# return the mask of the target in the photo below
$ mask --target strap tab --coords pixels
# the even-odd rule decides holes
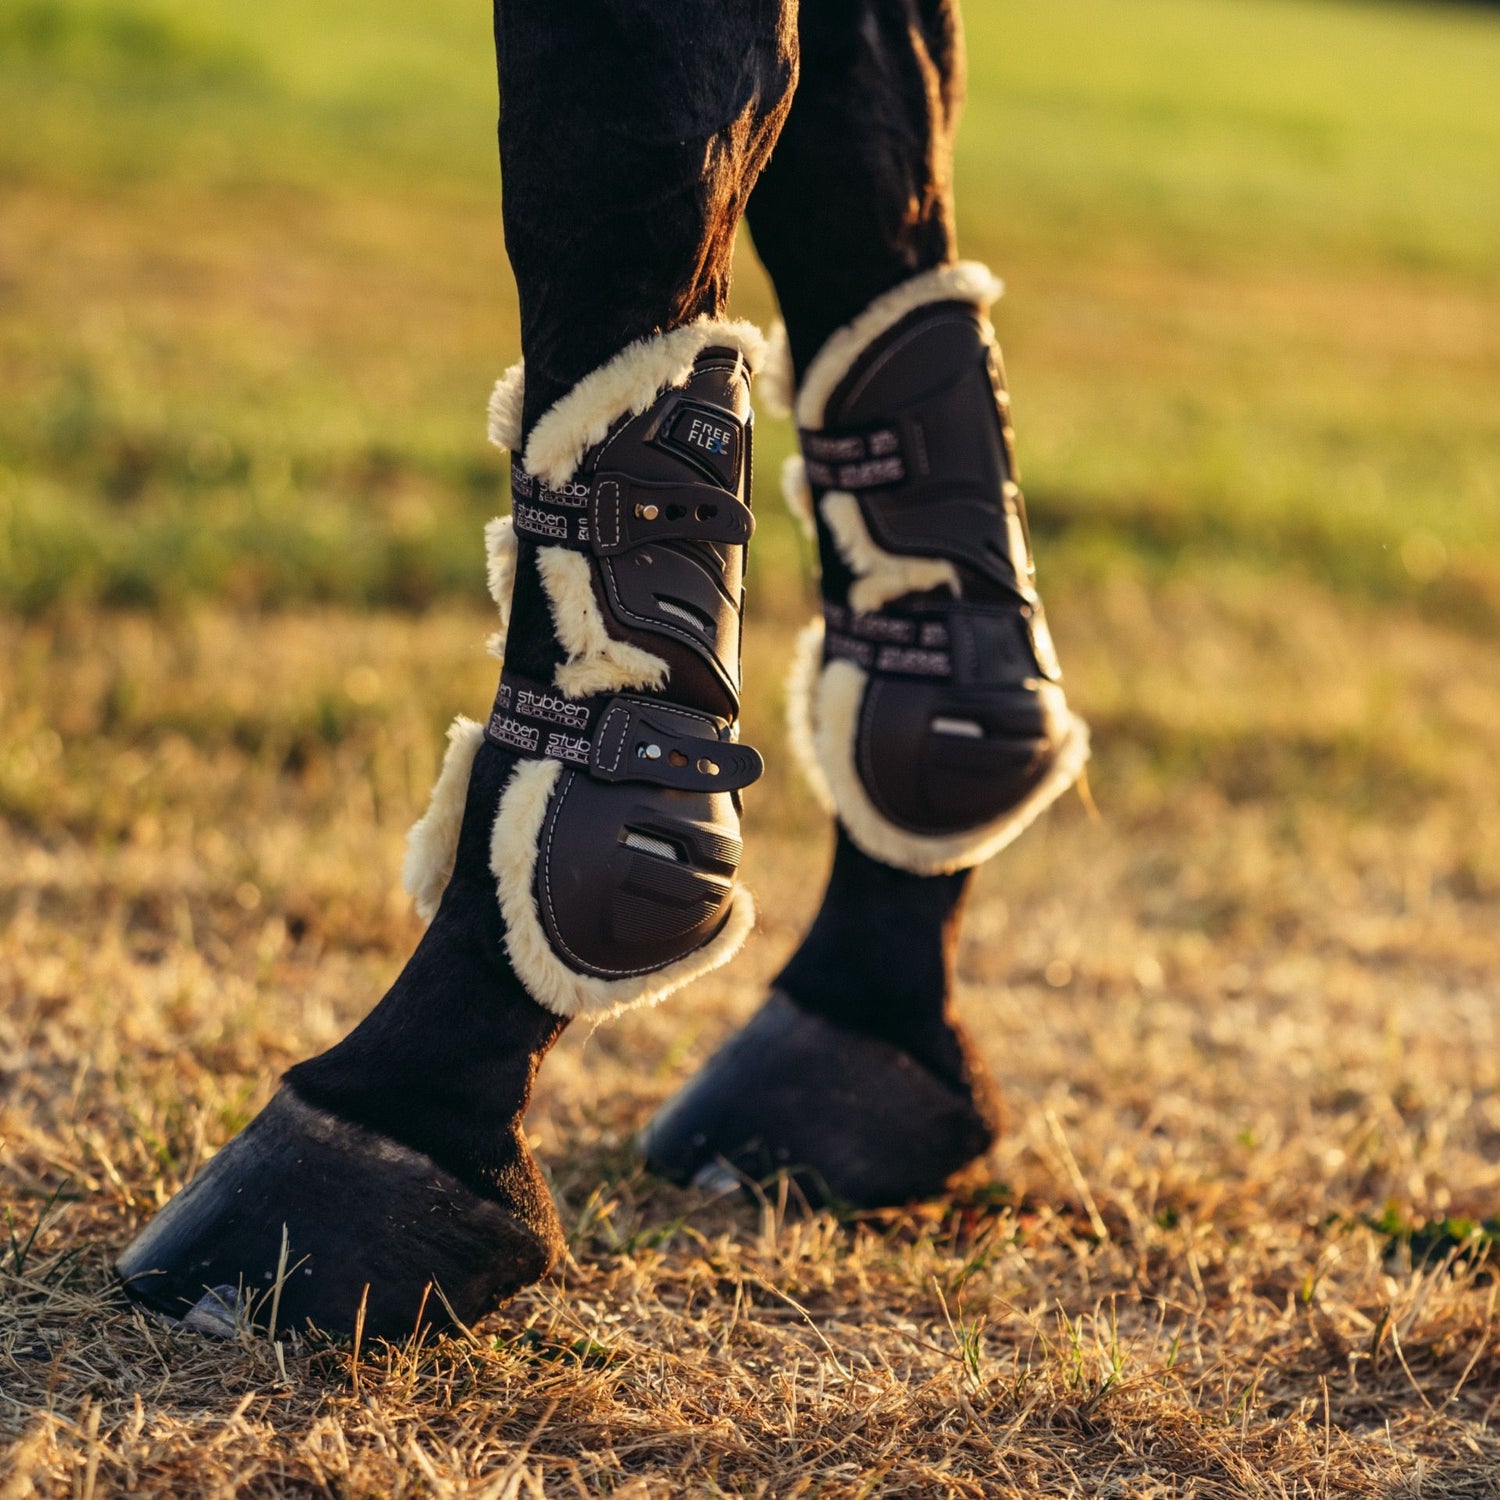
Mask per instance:
[[[611,783],[634,781],[698,792],[739,790],[757,780],[764,770],[763,758],[752,748],[732,741],[728,721],[660,701],[625,695],[601,695],[586,699],[570,699],[551,686],[505,671],[484,734],[494,744],[532,759],[554,759],[576,766],[595,779]]]
[[[560,489],[551,489],[513,462],[511,479],[513,524],[517,533],[544,545],[556,545],[611,558],[652,541],[691,540],[745,546],[756,528],[753,512],[736,497],[708,483],[649,483],[616,473],[597,477],[592,483],[572,482]]]
[[[608,474],[595,481],[593,550],[599,556],[613,556],[652,541],[693,540],[747,546],[756,526],[752,511],[734,496],[710,484],[660,484],[633,480],[623,474]]]
[[[883,425],[861,429],[799,429],[799,435],[809,483],[816,488],[858,491],[905,483],[909,472],[900,431],[894,426]]]
[[[594,744],[589,774],[608,783],[635,780],[692,791],[734,791],[754,783],[764,771],[763,758],[751,746],[691,732],[717,722],[709,718],[658,702],[623,696],[616,696],[602,715]]]

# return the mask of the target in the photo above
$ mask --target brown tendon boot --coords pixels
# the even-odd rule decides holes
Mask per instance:
[[[985,267],[964,262],[931,270],[895,287],[827,340],[807,368],[794,403],[803,457],[788,461],[787,497],[818,539],[824,615],[805,632],[789,693],[792,741],[819,801],[837,818],[837,852],[823,907],[764,1007],[648,1125],[641,1142],[651,1165],[679,1181],[723,1172],[793,1171],[810,1196],[869,1208],[933,1194],[994,1142],[998,1121],[996,1094],[952,1012],[954,943],[970,871],[1008,845],[1079,776],[1089,751],[1086,726],[1068,710],[1034,577],[999,351],[986,312],[1000,288]]]

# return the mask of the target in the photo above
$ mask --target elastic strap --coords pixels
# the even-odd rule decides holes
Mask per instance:
[[[697,792],[734,791],[749,785],[763,773],[764,763],[758,752],[731,739],[731,724],[714,716],[645,697],[619,694],[571,700],[552,686],[507,671],[503,673],[484,736],[494,744],[529,759],[552,759],[577,767],[594,779],[611,783],[634,781]]]
[[[513,523],[517,534],[543,545],[556,545],[609,558],[649,543],[686,540],[746,546],[756,528],[752,512],[738,498],[709,483],[654,483],[635,480],[623,474],[606,473],[556,489],[547,486],[514,462],[511,477]]]
[[[858,429],[799,429],[799,437],[809,483],[819,488],[858,491],[905,483],[910,471],[900,430],[888,424]]]

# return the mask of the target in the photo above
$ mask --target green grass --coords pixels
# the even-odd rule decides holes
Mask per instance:
[[[0,601],[29,614],[73,600],[169,606],[203,593],[257,606],[312,600],[416,606],[478,586],[477,525],[498,506],[503,465],[483,447],[479,416],[489,379],[515,354],[514,298],[502,254],[488,11],[472,4],[262,4],[12,0],[0,22]],[[1225,554],[1488,630],[1500,619],[1500,146],[1500,16],[1483,9],[1261,0],[1062,0],[1062,4],[970,7],[971,97],[958,164],[963,248],[1000,268],[1012,287],[1001,314],[1043,567],[1063,587],[1087,587],[1128,555],[1161,579]],[[790,531],[763,528],[762,580],[791,574]],[[739,299],[751,316],[772,316],[768,291],[747,251]],[[784,425],[767,423],[765,479],[790,439]],[[770,609],[797,592],[791,581],[764,592]]]

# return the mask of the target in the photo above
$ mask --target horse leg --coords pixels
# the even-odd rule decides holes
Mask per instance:
[[[998,351],[986,312],[999,287],[982,266],[955,262],[951,149],[963,83],[955,0],[804,0],[800,21],[802,79],[775,157],[751,197],[748,220],[783,307],[802,456],[790,465],[789,489],[819,541],[824,615],[805,636],[791,701],[810,778],[838,822],[832,875],[816,919],[761,1011],[648,1126],[642,1144],[658,1169],[688,1179],[726,1158],[744,1172],[795,1169],[811,1194],[871,1207],[932,1193],[993,1143],[999,1117],[994,1089],[952,1010],[954,949],[971,870],[1004,846],[1078,775],[1087,752],[1087,731],[1068,711],[1035,585]]]
[[[541,1060],[572,1015],[605,1015],[661,996],[734,953],[753,917],[737,885],[739,791],[760,769],[757,755],[737,742],[740,589],[749,531],[749,376],[763,344],[756,330],[722,321],[735,223],[783,118],[795,75],[795,37],[782,0],[719,0],[688,34],[647,0],[499,0],[495,13],[506,240],[520,291],[523,362],[496,387],[491,434],[513,452],[513,515],[489,527],[491,586],[505,626],[502,682],[487,722],[456,721],[432,803],[410,840],[407,883],[431,924],[391,989],[343,1042],[290,1070],[272,1101],[123,1252],[117,1269],[130,1296],[172,1316],[231,1309],[264,1323],[275,1300],[281,1325],[393,1337],[475,1316],[546,1272],[562,1249],[561,1226],[520,1125]]]

